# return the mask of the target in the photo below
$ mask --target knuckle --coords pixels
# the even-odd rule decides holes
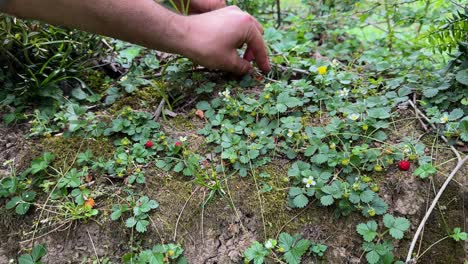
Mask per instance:
[[[217,2],[217,6],[220,7],[225,7],[226,5],[226,4],[225,0],[218,0]]]
[[[241,16],[241,20],[245,23],[255,23],[255,19],[250,15],[247,13],[243,12]]]

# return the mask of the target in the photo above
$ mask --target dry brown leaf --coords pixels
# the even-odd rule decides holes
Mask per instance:
[[[195,115],[199,117],[200,119],[204,119],[205,117],[204,112],[202,110],[198,109],[197,111],[196,109]]]

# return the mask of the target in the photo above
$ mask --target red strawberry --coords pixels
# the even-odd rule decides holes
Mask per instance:
[[[151,141],[147,141],[145,144],[145,148],[150,148],[154,146],[154,143]]]
[[[181,147],[182,145],[183,144],[179,141],[178,141],[175,143],[175,147]]]
[[[403,171],[408,171],[410,167],[410,162],[406,160],[403,160],[399,162],[398,165],[399,169]]]

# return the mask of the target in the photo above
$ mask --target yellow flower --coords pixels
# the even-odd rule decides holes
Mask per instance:
[[[319,66],[317,70],[320,75],[325,75],[327,71],[327,66]]]

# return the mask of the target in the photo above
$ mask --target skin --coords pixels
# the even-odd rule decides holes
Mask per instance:
[[[235,73],[241,75],[252,71],[251,61],[255,60],[260,70],[269,71],[270,67],[264,42],[262,36],[263,29],[256,19],[235,6],[226,7],[225,1],[215,0],[191,0],[189,12],[196,15],[183,16],[170,11],[152,0],[10,0],[2,11],[22,18],[39,20],[56,25],[62,25],[79,29],[120,39],[165,52],[181,54],[206,67]],[[247,48],[243,58],[239,57],[237,50],[247,43]]]

